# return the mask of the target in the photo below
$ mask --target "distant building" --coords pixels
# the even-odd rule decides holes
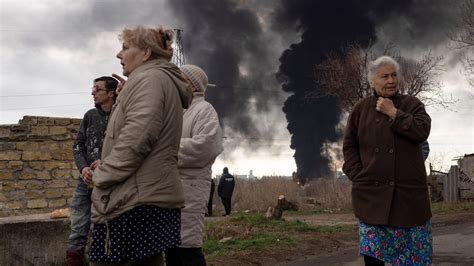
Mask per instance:
[[[474,153],[470,154],[467,154],[465,155],[457,161],[458,165],[458,166],[462,171],[465,174],[473,181],[474,181]]]
[[[244,179],[253,180],[260,179],[263,177],[271,177],[286,178],[291,180],[292,176],[273,175],[260,176],[256,176],[253,174],[253,170],[249,170],[249,174],[248,175],[236,174],[232,174],[235,178],[240,179]],[[213,177],[219,179],[221,176],[221,174],[217,175],[216,175]]]

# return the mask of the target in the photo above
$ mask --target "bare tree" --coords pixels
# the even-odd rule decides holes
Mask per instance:
[[[474,87],[474,45],[474,0],[464,0],[460,8],[460,19],[453,31],[449,36],[455,43],[456,48],[465,50],[463,63],[469,84]]]
[[[474,0],[464,0],[460,7],[460,20],[456,26],[455,30],[450,36],[451,39],[456,42],[459,48],[474,47]]]
[[[329,95],[334,96],[339,99],[341,107],[344,111],[350,111],[358,100],[371,94],[370,86],[367,80],[367,70],[366,66],[370,55],[370,51],[362,49],[358,44],[353,44],[346,47],[342,48],[342,57],[334,53],[330,54],[324,62],[316,66],[316,81],[325,89],[325,93]],[[308,95],[308,97],[317,97],[323,95]]]
[[[316,82],[320,84],[324,89],[325,94],[333,96],[339,99],[341,107],[345,111],[350,112],[357,101],[373,93],[367,80],[367,64],[376,57],[371,48],[363,48],[357,44],[352,44],[343,48],[340,54],[333,53],[328,55],[327,59],[320,64],[316,66]],[[383,54],[391,55],[399,62],[401,69],[400,92],[406,94],[416,96],[427,105],[437,105],[445,108],[456,101],[451,97],[445,98],[442,89],[442,83],[437,78],[440,72],[440,63],[443,57],[435,57],[430,52],[424,55],[420,61],[406,59],[396,54],[394,45],[390,44],[384,48]],[[322,95],[309,95],[309,97],[317,97]]]

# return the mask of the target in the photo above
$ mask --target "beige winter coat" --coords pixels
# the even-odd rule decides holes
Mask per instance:
[[[183,78],[179,69],[173,64],[158,59],[148,61],[133,71],[129,77],[113,108],[106,131],[102,153],[102,164],[94,171],[93,178],[95,185],[92,195],[92,223],[103,223],[137,206],[146,204],[158,206],[164,208],[182,208],[184,204],[184,197],[177,167],[177,156],[181,134],[183,107],[187,108],[191,100],[192,95],[190,86]]]
[[[183,186],[185,198],[185,207],[182,211],[181,222],[181,239],[182,243],[181,247],[201,247],[203,242],[204,215],[207,209],[207,205],[209,198],[211,183],[211,168],[216,158],[223,150],[223,135],[219,123],[218,115],[212,105],[204,100],[203,92],[196,92],[191,105],[188,110],[184,110],[182,135],[178,157],[178,166]]]

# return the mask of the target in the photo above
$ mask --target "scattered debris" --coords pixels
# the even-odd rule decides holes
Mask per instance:
[[[70,217],[70,212],[69,208],[66,208],[62,209],[58,209],[51,212],[50,217],[51,218],[53,219],[66,218]]]
[[[220,240],[218,241],[221,243],[222,243],[232,240],[232,237],[225,237]]]
[[[286,200],[285,196],[281,194],[278,198],[277,205],[274,207],[269,207],[265,215],[265,217],[270,219],[281,220],[283,213],[283,211],[288,210],[294,210],[294,211],[298,210],[298,206],[296,203]]]

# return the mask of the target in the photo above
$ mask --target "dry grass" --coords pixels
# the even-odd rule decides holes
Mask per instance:
[[[317,208],[336,208],[347,209],[351,207],[350,182],[345,182],[323,179],[319,179],[311,182],[303,187],[288,179],[279,177],[265,177],[257,180],[236,179],[236,185],[232,200],[232,211],[240,211],[265,212],[271,206],[275,205],[279,195],[284,195],[289,200],[298,203],[300,210],[309,210]],[[213,201],[215,214],[218,215],[223,212],[223,208],[219,198],[216,193]]]
[[[306,197],[313,198],[316,202],[316,204],[322,207],[327,208],[341,208],[346,209],[351,208],[351,183],[349,182],[320,179],[312,182],[308,186],[303,188],[305,192]]]

